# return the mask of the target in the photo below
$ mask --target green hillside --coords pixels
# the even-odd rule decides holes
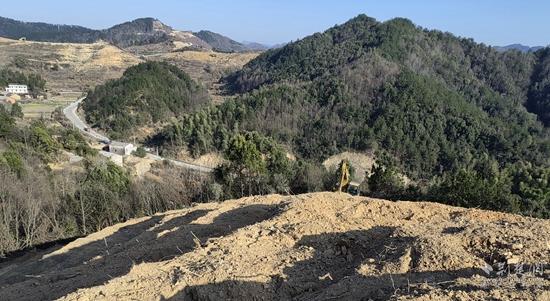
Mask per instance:
[[[347,149],[365,150],[374,148],[387,151],[414,177],[430,176],[442,170],[450,170],[473,159],[488,155],[502,164],[525,160],[542,164],[548,160],[548,131],[524,108],[536,60],[532,56],[516,52],[499,53],[486,46],[436,31],[424,31],[403,18],[381,23],[361,15],[345,24],[278,49],[266,52],[228,79],[235,92],[257,91],[246,94],[239,100],[216,109],[230,115],[221,118],[224,123],[238,122],[241,129],[257,130],[293,147],[294,151],[302,157],[321,160],[334,153]],[[233,106],[241,106],[245,114],[233,114]]]
[[[529,96],[527,100],[527,108],[539,115],[540,119],[547,127],[550,126],[550,48],[545,48],[545,49],[538,51],[535,56],[537,63],[532,77],[533,81],[529,90]]]
[[[490,207],[498,210],[550,211],[548,196],[543,193],[529,199],[521,192],[520,181],[532,181],[535,173],[543,183],[548,171],[537,170],[549,166],[550,150],[549,130],[543,125],[546,101],[544,85],[548,78],[543,67],[545,50],[532,54],[515,51],[500,52],[470,39],[460,39],[448,33],[424,30],[405,19],[396,19],[381,23],[362,14],[346,23],[263,54],[226,79],[232,91],[243,95],[218,107],[212,107],[191,115],[184,115],[180,121],[165,128],[156,140],[167,149],[186,145],[195,155],[226,148],[228,139],[236,132],[257,131],[288,147],[297,156],[310,162],[319,162],[331,155],[345,150],[376,151],[382,165],[400,170],[418,184],[412,191],[392,190],[395,195],[385,197],[408,197],[452,199],[459,205]],[[472,184],[472,189],[487,197],[475,204],[460,203],[459,186]],[[536,83],[531,80],[536,73],[540,77]],[[540,115],[529,113],[526,108]]]
[[[166,63],[148,62],[129,68],[120,79],[111,81],[90,91],[84,103],[84,108],[88,122],[92,125],[102,129],[117,137],[130,133],[138,127],[165,121],[169,118],[192,112],[203,105],[209,103],[207,92],[198,84],[193,81],[188,75],[176,67]]]
[[[204,30],[194,33],[194,35],[209,44],[214,50],[222,52],[241,52],[249,50],[246,45],[244,45],[220,34],[205,30]]]

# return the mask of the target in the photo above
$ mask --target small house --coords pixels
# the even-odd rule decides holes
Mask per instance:
[[[28,87],[27,85],[13,84],[9,84],[6,90],[7,93],[16,94],[28,94]]]
[[[113,141],[109,144],[109,152],[112,153],[123,156],[125,156],[129,155],[136,149],[133,144],[129,143]]]
[[[99,153],[109,159],[110,161],[119,166],[122,167],[124,166],[124,157],[121,155],[109,152],[104,151],[100,151]]]

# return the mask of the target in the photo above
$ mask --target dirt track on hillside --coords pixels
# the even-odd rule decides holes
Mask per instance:
[[[217,204],[202,204],[189,209],[170,212],[130,221],[77,240],[59,249],[0,264],[0,300],[7,300],[183,300],[424,300],[550,300],[550,222],[507,214],[459,208],[429,203],[392,202],[334,193],[317,193],[291,197],[278,195],[246,198]],[[516,273],[522,263],[523,273]]]

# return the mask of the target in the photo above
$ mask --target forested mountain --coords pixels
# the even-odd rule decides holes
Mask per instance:
[[[24,22],[13,20],[8,18],[0,17],[0,36],[8,38],[18,39],[23,37],[29,40],[39,41],[60,42],[89,43],[97,41],[101,35],[100,31],[79,26],[50,24],[37,22]]]
[[[37,41],[52,42],[85,43],[91,43],[103,40],[118,46],[123,47],[164,42],[170,40],[171,28],[152,18],[143,18],[128,22],[123,23],[104,30],[94,30],[79,26],[67,25],[58,25],[42,23],[22,22],[6,18],[0,17],[0,36],[4,37],[17,39],[23,37],[29,40]]]
[[[0,18],[0,36],[14,39],[23,38],[34,41],[57,42],[82,43],[91,43],[99,41],[101,39],[122,47],[131,45],[149,43],[155,43],[168,40],[168,33],[171,29],[153,18],[143,18],[117,25],[105,30],[95,30],[79,26],[67,25],[58,25],[42,23],[27,22],[23,22],[1,17]]]
[[[243,41],[242,44],[244,44],[249,50],[254,51],[264,51],[268,49],[273,47],[273,48],[277,46],[270,46],[260,43],[255,42]]]
[[[107,131],[117,137],[130,133],[135,128],[165,120],[170,117],[192,112],[201,106],[207,104],[209,100],[206,90],[194,81],[185,73],[176,67],[166,63],[148,62],[127,69],[122,78],[108,82],[90,91],[84,103],[84,108],[87,113],[87,120],[91,124]]]
[[[270,48],[260,43],[250,42],[244,42],[240,43],[220,34],[205,30],[197,32],[193,34],[210,45],[214,50],[222,52],[235,52],[258,51],[264,51]]]
[[[489,207],[493,209],[529,212],[540,215],[550,214],[550,201],[547,194],[529,195],[527,187],[548,184],[550,149],[549,131],[541,122],[547,119],[547,71],[545,50],[533,54],[514,51],[499,52],[490,47],[438,31],[421,29],[405,18],[383,22],[361,15],[344,24],[265,53],[226,79],[233,92],[245,94],[218,107],[213,107],[182,117],[181,121],[167,127],[155,140],[168,148],[179,145],[189,147],[193,154],[201,154],[216,149],[223,150],[234,133],[245,131],[257,131],[289,147],[298,157],[311,162],[319,162],[328,156],[344,150],[376,150],[381,163],[389,168],[380,171],[399,169],[419,184],[417,193],[428,190],[441,200],[452,200],[460,205]],[[528,112],[526,106],[539,117]],[[465,190],[470,196],[461,195]]]
[[[532,79],[533,81],[529,90],[529,96],[527,102],[527,108],[533,112],[537,113],[539,116],[541,121],[548,127],[550,127],[550,48],[545,48],[535,53],[535,58],[537,62]]]
[[[497,46],[494,48],[498,51],[502,51],[515,50],[522,52],[535,52],[545,47],[540,46],[535,46],[533,47],[520,44],[510,44],[512,45],[502,46]]]
[[[156,19],[152,18],[141,18],[135,20],[116,25],[108,29],[102,31],[101,38],[116,46],[123,48],[134,46],[146,45],[163,43],[182,42],[198,49],[210,50],[213,47],[190,32],[184,32],[176,30]]]
[[[92,43],[102,40],[122,48],[126,47],[179,41],[192,46],[197,49],[215,49],[225,52],[237,52],[257,50],[254,46],[249,47],[222,35],[208,31],[200,31],[196,33],[178,31],[153,18],[142,18],[116,25],[110,28],[102,30],[95,30],[79,26],[67,25],[60,25],[32,22],[23,22],[0,17],[0,36],[13,39],[26,38],[27,40],[49,42],[78,43]]]
[[[487,155],[503,163],[521,160],[542,163],[548,160],[548,131],[521,105],[527,102],[533,72],[537,64],[535,56],[516,52],[499,53],[489,47],[442,32],[422,30],[403,18],[381,23],[362,15],[344,24],[288,45],[280,49],[267,51],[228,79],[235,92],[247,92],[260,88],[236,103],[249,113],[238,122],[241,127],[259,130],[293,146],[295,152],[304,157],[319,160],[344,149],[366,150],[374,147],[386,150],[414,177],[429,176],[441,170],[447,170],[472,159]],[[221,118],[227,123],[229,118]]]
[[[195,33],[194,34],[198,37],[209,44],[215,50],[223,52],[238,52],[247,51],[250,49],[245,45],[235,41],[225,36],[207,30],[203,30]]]

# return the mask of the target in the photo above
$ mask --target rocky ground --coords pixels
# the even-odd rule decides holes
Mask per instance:
[[[479,210],[458,208],[432,203],[393,202],[335,193],[315,193],[296,196],[272,195],[199,205],[186,209],[133,220],[106,229],[63,246],[21,255],[0,263],[0,300],[331,300],[550,300],[550,221]]]

